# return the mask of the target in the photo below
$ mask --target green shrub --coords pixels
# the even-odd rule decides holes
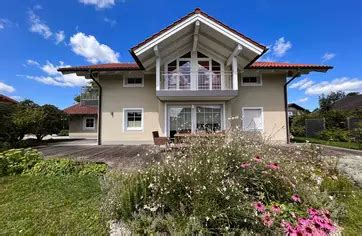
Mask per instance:
[[[69,136],[69,130],[61,130],[58,134],[58,136]]]
[[[247,138],[239,132],[227,134],[226,138],[216,137],[193,139],[188,146],[175,149],[165,153],[165,159],[163,163],[156,163],[146,170],[129,173],[122,173],[114,172],[106,175],[105,188],[107,195],[105,210],[111,212],[111,216],[127,223],[135,233],[141,234],[187,232],[191,234],[208,234],[241,233],[277,234],[284,232],[279,223],[283,220],[295,222],[297,216],[306,216],[309,208],[325,209],[331,211],[334,219],[340,212],[334,201],[330,199],[327,193],[320,190],[319,186],[322,178],[335,173],[334,169],[329,168],[330,164],[320,158],[318,147],[311,146],[282,149],[268,144],[257,138],[251,137]],[[254,204],[258,202],[262,203],[267,211],[271,211],[272,205],[281,208],[281,213],[272,215],[273,225],[266,226],[262,218],[265,213],[257,213]],[[303,200],[297,203],[290,198],[296,194]]]
[[[42,155],[36,150],[32,149],[10,149],[12,150],[5,151],[1,153],[0,154],[0,176],[20,174],[32,168],[42,159]]]
[[[107,165],[105,164],[92,163],[78,162],[73,160],[65,159],[51,159],[47,160],[43,160],[37,163],[32,169],[28,170],[25,174],[35,176],[55,176],[76,175],[99,175],[104,174],[107,170]]]
[[[346,130],[338,129],[327,129],[323,131],[318,135],[318,138],[323,139],[321,140],[332,141],[349,142],[350,140],[350,136],[349,138],[350,133]]]

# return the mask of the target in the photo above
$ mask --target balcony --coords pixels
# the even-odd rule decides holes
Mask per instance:
[[[157,96],[162,100],[229,100],[237,95],[238,92],[233,85],[233,76],[232,72],[218,72],[201,71],[203,72],[179,73],[162,73],[160,81],[160,89],[156,91]]]
[[[84,105],[90,105],[97,106],[98,104],[98,99],[99,97],[98,92],[98,88],[95,88],[86,86],[81,88],[80,101],[81,104]]]

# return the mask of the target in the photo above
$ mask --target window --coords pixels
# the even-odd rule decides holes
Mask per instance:
[[[124,130],[127,131],[142,131],[143,129],[143,109],[141,108],[127,108],[123,110],[124,116]]]
[[[93,117],[85,117],[83,120],[83,129],[86,130],[91,130],[95,129],[95,118]]]
[[[144,87],[144,80],[143,76],[129,76],[125,78],[124,78],[123,82],[123,86],[126,87]]]
[[[243,77],[242,80],[242,86],[261,86],[262,84],[262,80],[261,76],[246,76],[248,77]]]
[[[248,107],[246,108],[242,108],[242,126],[244,131],[263,131],[264,127],[263,112],[263,108],[260,108]]]

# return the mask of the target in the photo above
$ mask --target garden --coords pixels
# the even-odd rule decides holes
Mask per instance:
[[[32,149],[15,149],[0,153],[0,212],[0,227],[5,234],[16,234],[20,232],[28,234],[108,234],[111,221],[113,229],[120,225],[119,231],[137,234],[244,234],[329,235],[340,232],[350,235],[357,235],[362,227],[362,218],[358,210],[362,208],[362,194],[359,188],[336,169],[337,158],[323,156],[319,147],[312,145],[305,145],[298,147],[280,147],[270,144],[258,136],[252,136],[236,131],[230,131],[223,137],[195,138],[187,145],[165,150],[151,149],[150,152],[156,152],[162,156],[162,161],[152,163],[146,168],[130,172],[109,169],[105,164],[80,162],[64,159],[53,159],[45,160],[40,153]]]

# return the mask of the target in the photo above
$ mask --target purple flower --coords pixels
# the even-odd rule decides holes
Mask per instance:
[[[265,211],[265,207],[263,203],[259,201],[259,202],[254,203],[254,206],[257,211],[262,213],[263,212]]]
[[[244,169],[248,168],[250,165],[250,163],[246,162],[243,163],[239,166]]]
[[[279,169],[279,164],[277,163],[270,163],[266,165],[267,167],[273,170],[275,170]]]
[[[295,194],[290,198],[295,202],[297,202],[301,203],[301,199],[299,195]]]

